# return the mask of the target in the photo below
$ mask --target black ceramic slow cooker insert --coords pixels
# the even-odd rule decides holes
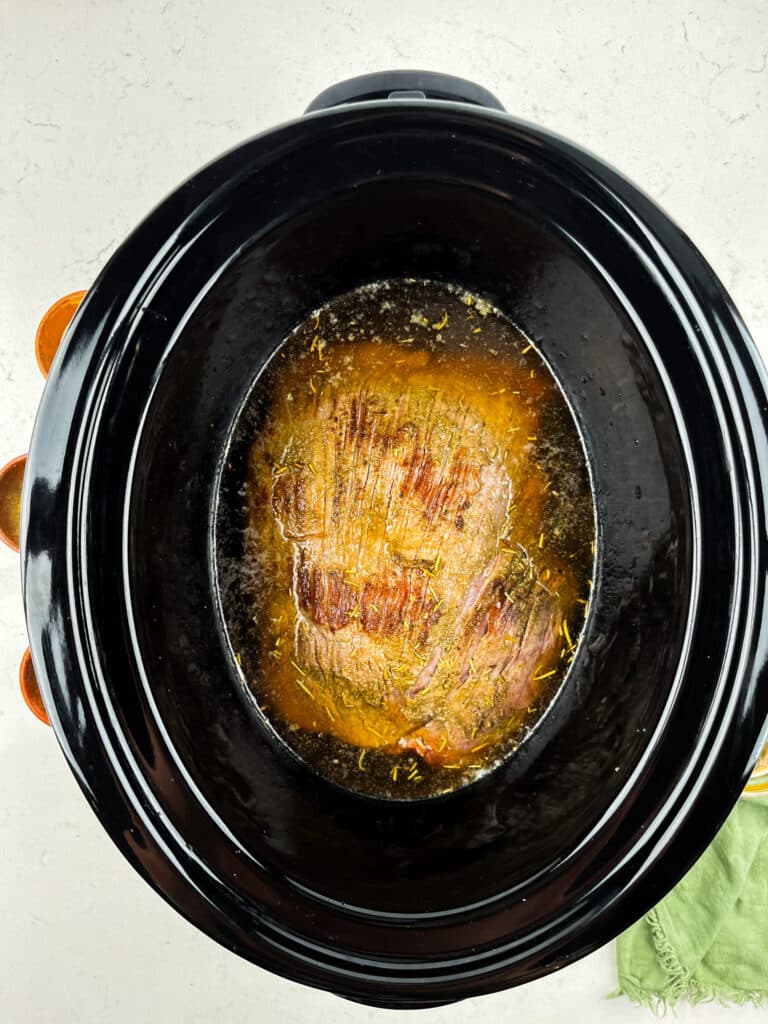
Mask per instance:
[[[507,116],[488,92],[458,80],[415,71],[353,79],[322,94],[304,117],[258,136],[213,162],[166,199],[122,245],[89,291],[55,359],[35,425],[23,496],[22,549],[25,603],[34,664],[54,730],[92,806],[124,855],[175,908],[225,946],[278,974],[371,1004],[426,1007],[515,985],[561,967],[610,939],[661,898],[705,848],[741,791],[766,733],[766,379],[754,346],[723,287],[692,244],[649,199],[599,160],[553,135]],[[562,694],[528,743],[496,772],[446,797],[401,804],[362,797],[325,781],[270,739],[241,686],[220,609],[214,536],[223,464],[241,406],[259,373],[284,338],[312,309],[365,282],[407,276],[455,282],[490,299],[536,341],[567,395],[587,446],[594,481],[599,557],[586,631]]]

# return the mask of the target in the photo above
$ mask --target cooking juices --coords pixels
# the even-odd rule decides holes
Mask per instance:
[[[568,672],[588,607],[594,549],[594,511],[585,456],[572,415],[547,365],[522,331],[482,299],[459,288],[430,281],[400,280],[375,283],[346,294],[318,310],[289,336],[257,383],[238,429],[248,448],[244,485],[242,566],[233,591],[249,615],[230,635],[243,679],[265,720],[300,758],[334,781],[367,794],[406,799],[436,794],[467,783],[514,751],[543,715]]]

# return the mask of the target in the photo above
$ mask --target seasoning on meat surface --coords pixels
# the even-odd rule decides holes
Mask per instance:
[[[243,670],[265,716],[300,756],[343,784],[368,792],[405,798],[445,791],[470,780],[515,749],[545,710],[568,670],[585,616],[593,552],[594,514],[584,453],[573,419],[553,376],[526,336],[484,301],[446,285],[408,280],[370,286],[332,301],[293,333],[272,365],[261,395],[271,395],[249,453],[247,493],[249,524],[244,557],[257,566],[259,583],[250,594],[259,653]]]

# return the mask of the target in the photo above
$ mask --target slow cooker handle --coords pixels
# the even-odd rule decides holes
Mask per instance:
[[[501,111],[506,110],[498,99],[486,89],[470,81],[457,77],[435,72],[412,70],[394,70],[367,74],[348,79],[331,86],[319,94],[308,106],[305,113],[310,113],[349,103],[390,99],[422,99],[443,100],[465,103]]]

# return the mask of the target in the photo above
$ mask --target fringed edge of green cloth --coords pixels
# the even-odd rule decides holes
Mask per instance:
[[[768,991],[745,991],[722,986],[715,990],[703,985],[684,968],[668,941],[660,924],[655,907],[644,918],[651,931],[659,965],[669,979],[662,992],[648,992],[634,978],[622,977],[619,989],[609,994],[608,998],[627,996],[635,1005],[650,1009],[656,1017],[663,1017],[669,1009],[674,1010],[679,1001],[685,999],[692,1005],[715,1001],[724,1006],[752,1004],[756,1007],[768,1006]]]
[[[648,1009],[658,1018],[664,1017],[668,1011],[674,1011],[680,999],[687,999],[690,1004],[697,1005],[701,1003],[716,1002],[725,1007],[736,1005],[740,1006],[751,1004],[758,1008],[768,1007],[768,991],[749,992],[727,989],[716,991],[709,991],[695,984],[679,993],[650,993],[629,979],[625,979],[621,988],[609,994],[608,998],[626,997],[636,1006]]]

